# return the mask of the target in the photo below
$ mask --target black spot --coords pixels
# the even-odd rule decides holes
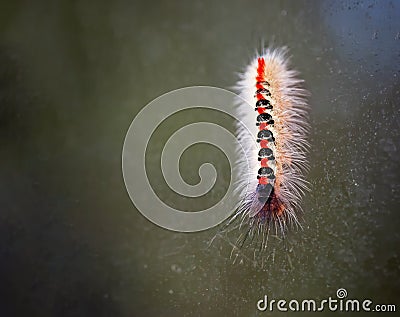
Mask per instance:
[[[261,88],[256,91],[256,95],[258,94],[262,94],[266,96],[271,96],[271,94],[269,90],[265,88]]]
[[[257,116],[257,121],[259,122],[268,121],[272,119],[272,116],[270,114],[266,113],[263,113]]]
[[[261,139],[266,139],[271,137],[272,136],[272,132],[269,130],[262,130],[258,132],[257,137]]]
[[[273,171],[270,167],[262,167],[258,170],[258,174],[264,176],[264,175],[268,175],[274,172]]]
[[[263,107],[267,109],[272,109],[273,107],[270,102],[269,100],[265,99],[261,99],[256,102],[256,107]]]
[[[266,122],[266,123],[271,125],[274,124],[274,120],[272,120],[272,116],[270,114],[266,113],[263,113],[257,116],[257,121],[259,121],[255,124],[258,126],[260,125],[260,122]]]
[[[257,179],[258,179],[262,176],[264,176],[268,178],[269,179],[275,179],[275,177],[272,168],[268,167],[263,167],[259,169]]]
[[[265,157],[269,157],[273,156],[273,151],[271,149],[267,148],[263,148],[259,150],[258,156],[262,158]]]
[[[263,139],[268,140],[270,142],[274,142],[275,140],[271,131],[269,130],[261,130],[260,132],[259,130],[257,137],[258,137],[257,142],[259,142]]]

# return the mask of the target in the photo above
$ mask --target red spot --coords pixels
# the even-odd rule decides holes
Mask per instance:
[[[265,62],[264,58],[258,58],[258,63],[257,72],[256,81],[259,82],[264,81],[265,66]],[[260,88],[262,88],[261,86]]]
[[[260,143],[261,148],[268,148],[268,141],[266,140],[261,140]]]
[[[256,86],[257,90],[260,89],[264,88],[265,87],[261,84],[257,82]]]
[[[257,108],[258,113],[261,114],[265,112],[266,108],[258,107],[260,108]]]
[[[260,130],[264,130],[268,128],[268,124],[264,122],[262,122],[261,124],[260,122],[259,128]]]
[[[258,100],[265,99],[263,95],[261,94],[256,94],[257,101]]]
[[[259,184],[268,184],[268,180],[267,177],[260,177],[258,180]]]
[[[261,160],[261,167],[268,167],[268,158],[264,158],[262,159]]]

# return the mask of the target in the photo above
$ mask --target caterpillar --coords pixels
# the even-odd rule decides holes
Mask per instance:
[[[242,244],[249,235],[254,237],[254,233],[261,233],[265,236],[272,228],[276,234],[284,236],[289,225],[302,226],[298,216],[302,213],[301,200],[308,188],[308,184],[304,175],[309,168],[307,160],[307,154],[309,147],[308,137],[310,128],[309,119],[308,91],[303,88],[303,80],[298,78],[298,72],[290,67],[287,47],[273,49],[269,48],[263,50],[262,54],[255,57],[240,76],[239,80],[234,88],[239,96],[236,111],[239,121],[236,128],[238,137],[245,148],[246,158],[239,158],[237,165],[243,180],[239,188],[248,187],[242,203],[230,220],[241,219],[241,227],[246,226],[247,230],[241,239]]]

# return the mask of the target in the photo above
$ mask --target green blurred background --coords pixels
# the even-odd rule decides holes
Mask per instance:
[[[400,40],[400,3],[395,1],[131,1],[1,1],[0,10],[0,316],[257,316],[256,302],[265,295],[289,300],[307,298],[322,299],[335,295],[338,288],[346,288],[350,298],[370,298],[376,303],[400,304],[399,164]],[[312,95],[311,172],[307,175],[313,189],[304,199],[305,218],[303,231],[290,232],[286,246],[271,250],[262,269],[251,261],[232,261],[230,240],[219,238],[218,228],[195,234],[174,233],[160,228],[146,220],[134,207],[125,190],[121,168],[121,153],[125,134],[134,116],[151,100],[173,89],[194,85],[207,85],[230,88],[263,41],[277,46],[287,45]],[[189,171],[188,181],[196,182],[198,166],[214,158],[220,175],[228,171],[218,150],[200,145],[182,159],[183,171]],[[155,154],[169,134],[188,122],[205,119],[229,126],[229,119],[206,112],[184,112],[171,119],[152,146]],[[150,155],[149,173],[159,173],[159,158]],[[225,187],[224,178],[213,190],[217,199]],[[161,197],[168,190],[163,182],[155,181]],[[284,312],[272,312],[277,316],[286,316]],[[208,243],[217,234],[213,244]]]

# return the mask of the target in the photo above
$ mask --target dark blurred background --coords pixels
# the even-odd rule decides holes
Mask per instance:
[[[0,316],[257,316],[256,301],[266,295],[283,299],[322,298],[333,297],[340,286],[346,288],[351,298],[370,298],[376,303],[400,304],[399,164],[400,40],[400,3],[395,1],[214,1],[1,1],[0,9]],[[169,232],[149,222],[135,209],[125,190],[121,168],[121,153],[125,134],[134,116],[151,100],[173,89],[193,85],[207,85],[229,88],[237,81],[236,72],[241,71],[261,45],[262,40],[275,46],[288,45],[293,56],[292,62],[301,73],[312,96],[311,170],[308,177],[313,189],[304,199],[305,220],[304,230],[291,232],[288,247],[274,249],[262,268],[245,259],[234,262],[230,256],[231,246],[228,240],[218,239],[218,228],[200,233],[188,234]],[[172,132],[186,121],[212,117],[205,112],[182,115],[168,129]],[[207,151],[202,148],[186,168],[197,171]],[[149,169],[159,170],[158,164],[150,164]],[[210,247],[209,242],[216,233],[217,238]]]

